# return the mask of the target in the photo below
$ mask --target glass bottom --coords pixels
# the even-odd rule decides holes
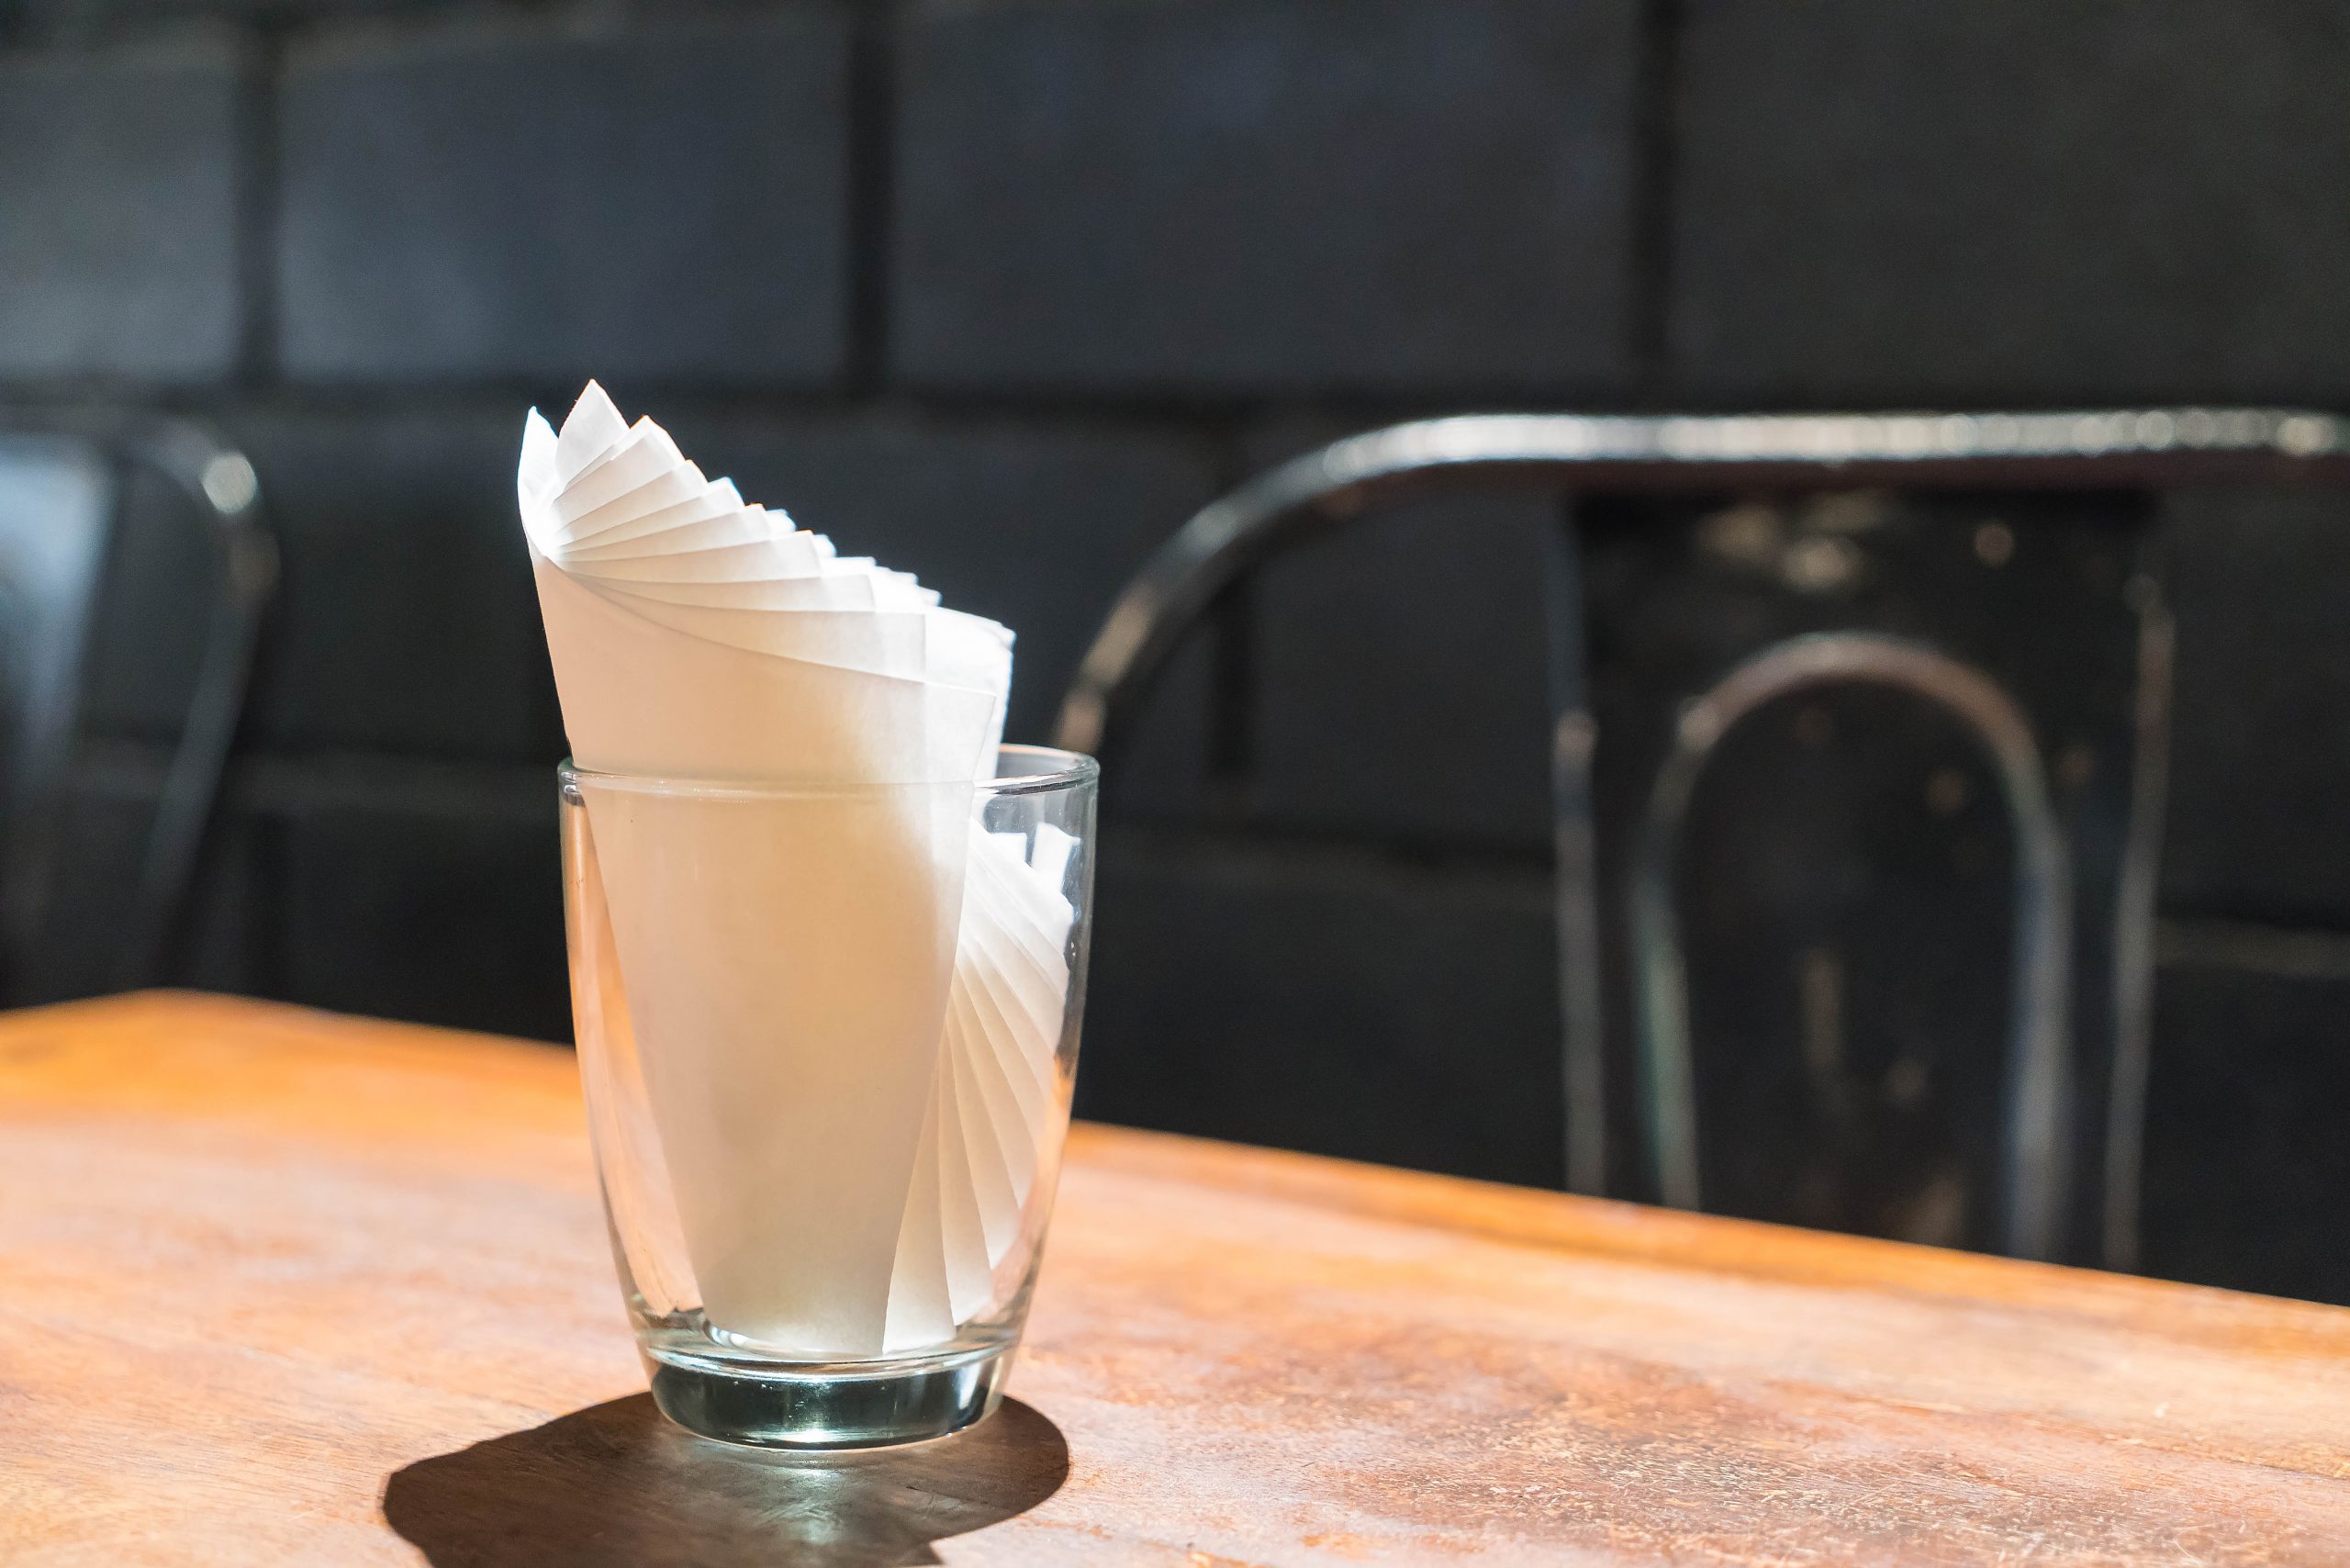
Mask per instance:
[[[714,1440],[762,1448],[814,1450],[857,1449],[915,1442],[946,1436],[981,1421],[1000,1404],[1013,1347],[1000,1343],[958,1355],[934,1357],[902,1366],[868,1369],[843,1365],[755,1363],[649,1346],[642,1348],[654,1400],[664,1415],[688,1430]]]

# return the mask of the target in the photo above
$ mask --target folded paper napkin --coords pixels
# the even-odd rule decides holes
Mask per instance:
[[[1012,633],[990,621],[949,610],[911,576],[852,556],[703,475],[649,419],[629,424],[592,382],[557,431],[533,409],[526,424],[517,488],[561,701],[602,878],[587,911],[622,984],[579,1000],[590,1080],[641,1081],[642,1093],[591,1093],[590,1116],[632,1274],[655,1312],[702,1307],[714,1332],[798,1356],[851,1358],[943,1343],[1019,1286],[1021,1229],[1048,1193],[1067,1090],[1056,1062],[1069,984],[1066,834],[989,834],[975,811],[974,780],[992,777],[1012,670]],[[628,785],[643,778],[694,783],[655,790]]]

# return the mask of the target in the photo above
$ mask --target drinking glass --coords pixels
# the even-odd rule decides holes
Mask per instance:
[[[719,1440],[797,1450],[861,1447],[939,1437],[981,1419],[998,1404],[1033,1292],[1065,1141],[1085,989],[1097,767],[1090,757],[1009,745],[978,785],[742,784],[559,770],[567,927],[578,1059],[615,1266],[656,1405],[679,1426]]]

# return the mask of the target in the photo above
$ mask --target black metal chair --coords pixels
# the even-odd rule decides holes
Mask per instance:
[[[65,795],[77,754],[84,687],[93,655],[93,619],[109,553],[140,478],[159,479],[176,513],[196,518],[212,560],[204,638],[192,689],[148,831],[136,890],[104,971],[117,987],[154,983],[186,902],[244,703],[256,641],[276,577],[276,551],[262,520],[258,482],[250,461],[201,425],[185,420],[22,414],[6,417],[0,435],[0,955],[11,995],[23,995],[26,968],[49,922],[57,884]]]
[[[1400,425],[1340,441],[1281,465],[1199,512],[1159,550],[1113,605],[1066,698],[1057,745],[1114,753],[1126,722],[1184,638],[1235,584],[1281,550],[1401,500],[1464,489],[1531,488],[1566,502],[1552,554],[1553,812],[1568,1188],[1623,1191],[1691,1208],[1743,1182],[1708,1179],[1700,1152],[1759,1181],[1733,1130],[1699,1138],[1701,1106],[1727,1124],[1745,1102],[1733,1052],[1705,1067],[1693,1051],[1688,846],[1694,800],[1729,737],[1756,730],[1756,715],[1870,689],[1969,741],[2004,808],[2011,841],[2005,1043],[1993,1071],[1998,1130],[1975,1244],[2021,1255],[2134,1263],[2139,1140],[2147,1067],[2154,884],[2166,751],[2171,630],[2148,540],[2156,492],[2191,481],[2350,480],[2350,424],[2329,416],[2277,410],[2181,409],[2052,414],[1699,417],[1464,416]],[[1842,952],[1875,937],[1846,932],[1807,946],[1798,989],[1826,997],[1796,1031],[1832,1059]],[[1830,1061],[1812,1077],[1824,1128],[1855,1122]],[[1707,946],[1734,958],[1745,936],[1726,915]],[[1965,780],[1937,776],[1927,793],[1959,810]],[[2001,574],[2024,540],[2050,569]],[[1595,563],[1613,584],[1605,603],[1585,589]],[[1595,684],[1594,642],[1614,666]],[[1824,707],[1796,713],[1822,731]]]

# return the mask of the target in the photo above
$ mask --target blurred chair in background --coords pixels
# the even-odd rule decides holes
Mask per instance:
[[[211,580],[186,588],[207,596],[202,647],[145,842],[133,902],[109,925],[117,945],[95,968],[119,988],[157,982],[186,900],[245,700],[257,635],[275,581],[275,547],[263,522],[257,480],[248,459],[195,422],[178,420],[15,420],[0,431],[0,991],[13,1002],[47,993],[30,967],[54,913],[67,783],[75,761],[87,676],[98,653],[92,628],[109,556],[134,494],[159,494],[176,525],[199,531],[210,560]],[[162,683],[169,671],[140,671],[140,678]]]
[[[1062,709],[1058,745],[1105,752],[1179,645],[1238,581],[1285,547],[1395,502],[1446,491],[1531,486],[1566,503],[1552,553],[1553,812],[1568,1187],[2013,1253],[2133,1266],[2172,645],[2150,528],[2162,488],[2213,479],[2350,479],[2350,424],[2301,412],[2189,409],[2043,415],[1700,418],[1467,417],[1415,422],[1349,438],[1288,462],[1200,512],[1150,561],[1113,608]]]

